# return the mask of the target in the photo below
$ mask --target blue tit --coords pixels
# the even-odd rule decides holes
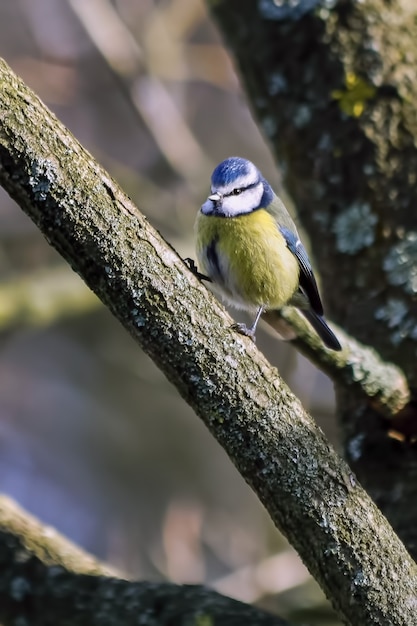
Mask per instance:
[[[229,157],[215,168],[211,178],[211,192],[198,213],[195,226],[197,259],[202,270],[219,289],[225,300],[233,306],[251,312],[255,315],[254,322],[249,328],[242,324],[234,325],[238,331],[255,339],[257,324],[263,312],[279,309],[288,303],[299,308],[314,328],[329,349],[341,351],[341,345],[323,317],[323,308],[316,282],[307,253],[300,239],[295,225],[283,203],[253,163],[241,157]]]

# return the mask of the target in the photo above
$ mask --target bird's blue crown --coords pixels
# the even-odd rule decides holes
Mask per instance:
[[[260,173],[252,162],[240,157],[229,157],[223,161],[214,169],[211,180],[214,187],[231,185],[236,179],[253,175],[256,170],[259,180],[261,177]]]

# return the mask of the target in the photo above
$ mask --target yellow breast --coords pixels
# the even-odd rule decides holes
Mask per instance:
[[[297,260],[287,247],[285,240],[276,225],[274,218],[266,210],[260,209],[251,213],[231,218],[208,216],[199,212],[196,223],[197,256],[203,271],[219,285],[228,299],[238,306],[258,307],[262,305],[269,309],[281,308],[289,301],[298,288],[299,280],[299,268]]]

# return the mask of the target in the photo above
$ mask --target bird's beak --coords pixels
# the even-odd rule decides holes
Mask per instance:
[[[221,209],[222,202],[223,198],[223,195],[217,192],[210,194],[207,199],[204,203],[201,208],[202,213],[208,215],[216,215]]]
[[[212,200],[211,201],[216,203],[222,200],[223,196],[220,193],[216,192],[208,196],[208,200]]]

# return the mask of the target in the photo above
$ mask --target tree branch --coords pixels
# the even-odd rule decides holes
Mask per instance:
[[[62,265],[62,267],[39,270],[14,280],[0,282],[0,332],[7,331],[18,326],[27,325],[38,325],[49,324],[60,319],[87,313],[97,309],[101,304],[94,295],[67,266]]]
[[[281,311],[264,313],[262,317],[271,327],[275,328],[280,318],[289,323],[296,334],[296,338],[291,341],[304,354],[330,377],[334,383],[355,391],[357,396],[363,399],[376,411],[381,415],[392,420],[391,425],[395,426],[396,419],[402,415],[405,408],[409,406],[412,396],[403,372],[398,367],[391,363],[384,362],[374,349],[360,343],[339,328],[336,332],[344,350],[337,352],[328,350],[315,332],[300,314],[293,307],[285,307]]]
[[[297,400],[249,339],[237,334],[229,328],[231,319],[110,178],[36,97],[8,68],[4,61],[0,63],[0,181],[63,256],[84,279],[174,384],[224,448],[245,479],[254,489],[277,525],[289,539],[346,622],[355,626],[368,623],[391,626],[416,624],[417,567],[380,512],[358,483],[349,468],[330,447],[324,436]]]
[[[220,626],[291,626],[288,622],[199,586],[182,586],[166,583],[137,583],[124,580],[114,571],[77,547],[50,527],[46,528],[6,497],[0,497],[0,621],[5,626],[27,623],[33,626],[102,626],[104,622],[109,626],[160,626],[196,624],[202,626],[213,624]]]

